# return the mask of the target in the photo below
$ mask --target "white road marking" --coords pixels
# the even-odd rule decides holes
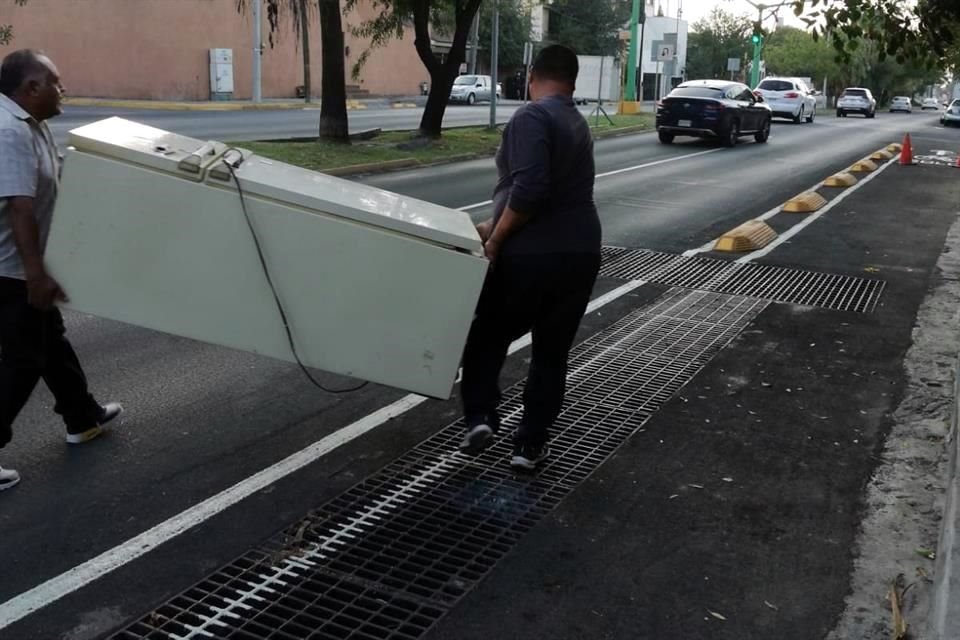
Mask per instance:
[[[775,240],[765,247],[739,258],[736,262],[742,264],[767,255],[780,245],[790,239],[829,211],[852,194],[871,181],[883,171],[894,163],[899,161],[899,157],[893,157],[875,171],[866,176],[853,186],[848,188],[818,211],[809,215],[800,222],[778,236]]]
[[[399,400],[329,435],[300,451],[295,453],[115,547],[0,604],[0,630],[12,624],[146,554],[159,546],[209,519],[253,494],[312,463],[336,449],[422,404],[428,398],[415,394],[409,394]],[[589,303],[587,313],[592,312],[641,286],[643,281],[632,281],[602,295]],[[508,353],[512,354],[530,345],[531,336],[527,334],[512,344]]]

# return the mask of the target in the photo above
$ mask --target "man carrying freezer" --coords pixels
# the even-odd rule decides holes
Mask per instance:
[[[496,160],[500,178],[494,192],[494,218],[478,226],[487,256],[493,264],[486,280],[467,342],[463,363],[462,394],[467,430],[460,449],[472,453],[487,447],[501,424],[496,410],[500,399],[498,380],[510,343],[528,331],[532,331],[532,357],[523,399],[524,411],[516,435],[511,466],[519,470],[532,470],[546,458],[549,432],[563,405],[568,354],[589,299],[600,265],[601,228],[593,196],[595,174],[592,137],[588,124],[573,103],[579,61],[571,49],[554,45],[541,50],[533,63],[529,88],[532,103],[519,109],[506,126]]]
[[[46,120],[60,114],[63,89],[57,68],[48,57],[28,49],[10,53],[0,65],[0,449],[12,439],[12,424],[42,377],[55,399],[54,410],[61,415],[67,428],[66,442],[78,445],[99,436],[104,425],[122,413],[121,405],[112,402],[101,406],[88,391],[85,374],[66,336],[62,316],[54,303],[67,300],[57,281],[46,272],[43,257],[57,195],[60,159]],[[0,490],[11,488],[21,480],[16,470],[0,468]]]

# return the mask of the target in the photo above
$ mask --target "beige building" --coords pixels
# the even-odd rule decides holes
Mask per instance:
[[[29,0],[22,8],[7,0],[3,0],[0,22],[14,25],[14,41],[0,48],[0,56],[18,48],[37,48],[47,52],[59,67],[70,96],[137,99],[206,100],[211,97],[210,49],[232,49],[233,98],[250,99],[252,92],[252,27],[250,14],[238,15],[236,0]],[[404,39],[391,41],[387,46],[373,51],[357,80],[350,76],[352,66],[367,47],[367,42],[352,36],[349,29],[375,14],[367,1],[344,18],[345,42],[344,61],[348,83],[355,92],[376,95],[418,95],[420,82],[430,80],[415,51],[412,30]],[[303,81],[302,53],[289,15],[282,15],[272,49],[267,41],[269,30],[265,8],[262,31],[265,47],[262,57],[262,95],[266,98],[293,97]],[[321,83],[320,29],[314,1],[310,29],[313,94],[319,95]]]

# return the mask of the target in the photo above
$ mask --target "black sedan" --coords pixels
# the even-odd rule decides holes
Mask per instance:
[[[657,104],[656,126],[660,141],[665,144],[671,144],[676,136],[688,136],[719,139],[725,146],[734,146],[740,137],[752,135],[758,143],[766,142],[770,134],[772,110],[744,84],[719,80],[696,80],[682,83]]]

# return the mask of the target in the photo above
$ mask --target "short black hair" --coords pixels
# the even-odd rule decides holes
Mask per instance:
[[[43,54],[38,51],[30,49],[21,49],[7,55],[0,66],[0,94],[12,97],[22,86],[26,80],[35,75],[45,73],[47,69],[46,65],[40,59]]]
[[[571,86],[575,86],[579,70],[579,63],[576,53],[571,49],[562,45],[550,45],[540,51],[535,58],[530,72],[540,78],[569,83]]]

